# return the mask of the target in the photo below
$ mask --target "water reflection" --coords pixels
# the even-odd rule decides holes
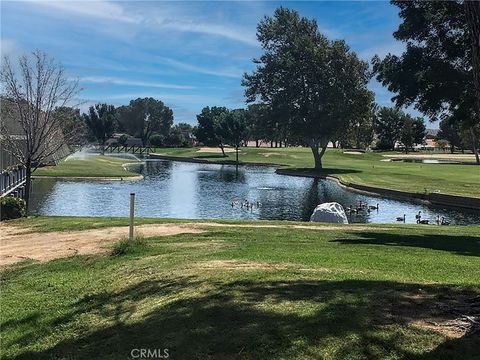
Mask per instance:
[[[337,201],[345,207],[356,204],[360,201],[374,205],[378,203],[380,209],[349,216],[350,222],[395,223],[397,218],[406,214],[406,223],[415,223],[415,214],[421,209],[425,219],[435,220],[437,215],[447,217],[452,223],[461,224],[480,223],[480,212],[434,206],[428,206],[405,201],[401,201],[372,197],[347,191],[331,181],[276,175],[273,168],[253,166],[240,167],[236,170],[235,166],[163,161],[147,161],[142,170],[145,179],[137,181],[115,181],[87,182],[40,179],[35,180],[31,207],[32,213],[46,215],[104,216],[128,216],[129,192],[136,192],[136,216],[152,217],[254,219],[309,220],[312,211],[319,203]],[[261,206],[247,209],[239,206],[231,207],[231,201],[261,202]]]

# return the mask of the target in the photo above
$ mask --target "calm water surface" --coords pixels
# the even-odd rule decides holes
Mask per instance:
[[[237,168],[230,165],[200,164],[157,160],[147,161],[141,170],[145,179],[137,181],[72,181],[41,179],[35,179],[31,209],[34,214],[49,215],[94,216],[129,216],[129,192],[136,192],[136,215],[143,217],[245,219],[308,220],[315,206],[323,202],[337,201],[345,207],[363,201],[373,205],[379,203],[379,210],[359,215],[350,216],[350,222],[386,223],[395,223],[397,218],[406,214],[406,223],[415,223],[415,213],[421,210],[425,219],[435,219],[437,215],[444,216],[454,224],[480,224],[480,212],[443,207],[432,206],[368,196],[344,190],[332,181],[277,175],[271,167],[246,166]],[[260,207],[249,210],[231,206],[231,202],[244,200],[261,203]]]

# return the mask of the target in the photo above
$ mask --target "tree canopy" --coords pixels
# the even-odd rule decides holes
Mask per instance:
[[[103,103],[104,104],[98,104],[89,107],[88,113],[83,114],[84,121],[88,128],[91,138],[95,139],[103,146],[106,142],[113,134],[116,128],[117,122],[117,117],[116,110],[114,106]]]
[[[153,98],[139,98],[130,101],[129,105],[117,108],[119,125],[128,133],[141,139],[143,146],[146,146],[151,136],[155,133],[161,134],[167,136],[173,123],[173,111],[161,101]]]
[[[225,143],[223,138],[219,127],[219,123],[222,117],[230,111],[225,107],[209,107],[207,106],[202,109],[201,113],[197,115],[197,120],[198,124],[195,133],[197,140],[207,146],[220,147],[224,156],[225,156],[224,147]]]
[[[246,87],[245,94],[249,103],[260,100],[272,108],[273,112],[279,115],[277,120],[281,131],[292,140],[310,146],[314,156],[316,169],[322,169],[321,159],[328,143],[339,129],[345,128],[350,121],[353,114],[372,105],[373,96],[366,86],[370,77],[367,64],[359,59],[343,41],[330,41],[319,33],[316,21],[302,17],[295,11],[282,8],[277,9],[272,17],[267,17],[260,22],[257,28],[257,37],[264,51],[260,58],[254,60],[257,69],[251,74],[245,74],[242,84]]]
[[[461,122],[464,128],[471,128],[478,126],[479,120],[475,106],[476,96],[474,86],[474,78],[472,62],[472,46],[466,18],[464,4],[471,1],[399,1],[395,0],[391,2],[400,8],[399,14],[402,21],[394,35],[396,39],[406,44],[406,49],[401,56],[389,54],[382,60],[378,57],[373,58],[374,69],[380,82],[396,95],[392,98],[399,107],[412,105],[431,119],[435,120],[440,117],[451,116]]]

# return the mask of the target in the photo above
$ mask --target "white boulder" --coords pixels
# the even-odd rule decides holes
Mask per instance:
[[[343,208],[339,203],[335,202],[328,203],[323,203],[317,206],[314,210],[310,218],[310,222],[322,222],[331,223],[348,224],[348,220],[345,212]]]

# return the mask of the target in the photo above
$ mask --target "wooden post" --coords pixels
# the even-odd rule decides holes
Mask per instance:
[[[132,241],[134,236],[134,209],[135,197],[135,193],[131,193],[130,196],[130,214],[129,233],[129,240]]]

